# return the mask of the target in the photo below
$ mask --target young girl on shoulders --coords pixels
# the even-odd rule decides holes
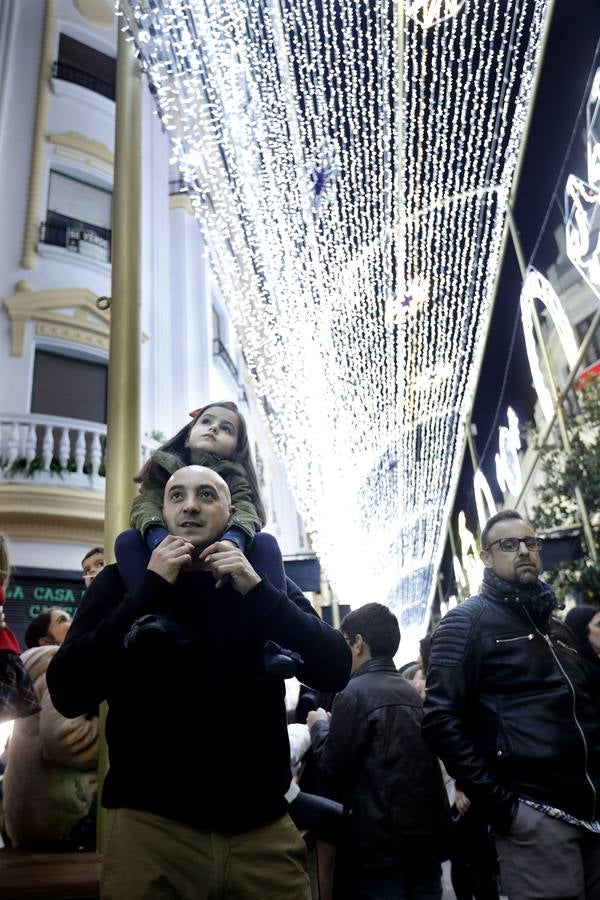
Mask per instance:
[[[191,412],[192,421],[154,451],[135,479],[140,485],[140,491],[132,506],[130,524],[141,532],[149,548],[154,549],[167,535],[162,510],[164,486],[171,475],[180,468],[192,464],[206,466],[217,472],[227,482],[235,510],[221,539],[230,542],[244,552],[250,547],[255,535],[265,525],[266,516],[260,493],[257,476],[251,455],[245,420],[234,402],[224,401],[209,404]]]

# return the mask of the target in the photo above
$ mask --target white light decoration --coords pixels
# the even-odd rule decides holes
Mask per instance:
[[[480,559],[476,540],[474,534],[467,528],[465,512],[461,511],[458,517],[458,525],[459,537],[461,548],[461,563],[468,590],[470,595],[478,593],[483,578],[484,566]]]
[[[600,299],[600,68],[595,74],[587,104],[587,183],[573,174],[568,177],[565,189],[565,206],[566,250],[568,257]]]
[[[426,628],[461,465],[467,415],[471,410],[491,307],[508,197],[518,156],[547,12],[547,0],[479,0],[397,3],[288,0],[133,0],[122,3],[123,24],[135,46],[208,246],[215,275],[238,332],[269,425],[323,568],[341,603],[387,602],[398,613],[404,634],[418,635]]]
[[[549,421],[553,416],[553,403],[551,394],[545,383],[537,351],[532,312],[536,300],[540,300],[546,308],[555,327],[570,369],[574,366],[578,354],[578,350],[575,336],[566,314],[554,289],[548,280],[535,269],[529,269],[521,290],[520,302],[522,322],[528,358],[534,385],[544,417]]]
[[[502,425],[499,429],[499,452],[495,458],[497,482],[501,490],[516,496],[520,493],[522,486],[522,475],[520,461],[518,452],[521,447],[519,420],[513,409],[509,406],[507,410],[508,428]]]
[[[480,529],[483,530],[485,524],[489,518],[497,513],[497,510],[492,492],[488,482],[482,471],[479,469],[474,473],[473,486],[475,499]]]
[[[424,27],[429,28],[457,14],[464,5],[466,0],[405,0],[404,5],[405,15],[409,18],[413,19]]]
[[[600,192],[600,67],[595,73],[586,108],[587,128],[587,158],[588,180],[590,185],[595,191]]]
[[[566,222],[566,250],[569,258],[598,296],[600,296],[600,194],[583,181],[572,174],[568,177],[565,189],[565,204],[568,211]]]

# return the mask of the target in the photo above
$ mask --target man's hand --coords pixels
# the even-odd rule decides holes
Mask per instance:
[[[219,587],[229,578],[233,586],[240,594],[245,595],[261,581],[261,579],[242,552],[237,548],[230,549],[229,542],[217,542],[204,550],[199,559],[207,564]],[[209,552],[213,548],[219,545],[227,549]]]
[[[463,816],[467,813],[471,805],[471,802],[467,796],[461,791],[457,789],[455,795],[455,805],[458,812]]]
[[[311,710],[307,716],[306,723],[309,729],[313,726],[316,721],[323,721],[328,722],[331,717],[330,713],[326,712],[323,708],[319,708],[316,710]]]
[[[204,549],[198,558],[201,561],[206,561],[207,556],[218,552],[239,549],[234,542],[227,540],[220,540],[213,543]],[[221,588],[230,580],[228,575],[219,579],[216,584],[216,588]]]
[[[147,569],[159,575],[168,582],[173,585],[182,569],[190,567],[192,560],[193,545],[183,538],[172,535],[168,535],[153,551]]]

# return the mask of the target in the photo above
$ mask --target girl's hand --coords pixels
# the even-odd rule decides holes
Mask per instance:
[[[192,561],[193,545],[183,538],[172,535],[168,535],[152,552],[147,568],[160,576],[173,585],[182,569],[190,567]]]
[[[262,580],[242,552],[237,548],[231,549],[228,542],[217,542],[204,550],[200,557],[205,562],[215,578],[217,587],[222,586],[228,578],[233,586],[242,595],[246,594]],[[220,545],[227,545],[225,549],[213,550]]]

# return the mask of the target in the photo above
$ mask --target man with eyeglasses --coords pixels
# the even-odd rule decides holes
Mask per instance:
[[[551,615],[557,604],[551,588],[538,578],[541,571],[539,543],[531,526],[515,510],[505,510],[488,519],[481,536],[481,558],[485,567],[481,591],[448,613],[433,634],[428,672],[423,735],[470,800],[473,811],[492,826],[498,852],[503,887],[510,900],[591,900],[600,897],[600,711],[590,695],[588,680],[569,629]]]

